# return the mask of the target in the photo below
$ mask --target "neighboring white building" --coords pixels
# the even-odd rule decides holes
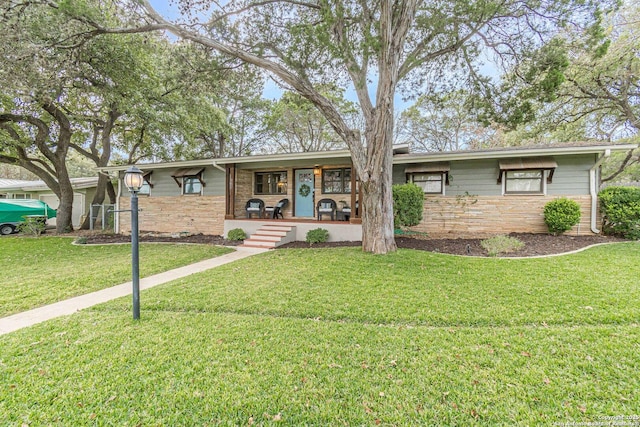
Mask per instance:
[[[42,180],[30,181],[6,179],[0,178],[0,198],[15,199],[33,199],[40,200],[46,203],[53,209],[57,209],[59,205],[59,199],[46,185]],[[83,219],[89,212],[89,207],[95,193],[98,181],[98,177],[84,177],[82,178],[71,178],[71,182],[74,193],[74,198],[72,214],[72,223],[74,227],[79,227]],[[55,225],[55,219],[50,219],[48,225]]]

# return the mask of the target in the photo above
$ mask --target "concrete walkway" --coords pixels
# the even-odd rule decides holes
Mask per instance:
[[[79,296],[0,319],[0,336],[20,329],[58,317],[72,314],[83,309],[124,296],[131,295],[132,291],[132,281],[109,288]],[[214,258],[171,270],[148,277],[140,279],[140,290],[148,289],[189,275],[204,271],[260,253],[267,252],[267,249],[235,247],[237,251]]]

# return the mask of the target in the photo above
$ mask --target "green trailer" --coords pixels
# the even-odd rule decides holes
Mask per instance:
[[[56,217],[56,211],[40,200],[20,199],[9,199],[5,200],[0,200],[0,234],[5,235],[15,232],[19,224],[25,221],[25,219],[31,217],[40,219],[46,223],[47,219]]]

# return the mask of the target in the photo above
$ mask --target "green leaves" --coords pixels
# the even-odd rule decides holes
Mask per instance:
[[[424,192],[419,186],[413,183],[399,185],[397,184],[392,186],[393,198],[394,224],[395,228],[408,227],[418,225],[422,219],[424,208]]]
[[[598,195],[603,216],[603,231],[608,234],[616,235],[635,240],[640,239],[640,188],[630,187],[614,187],[606,187]]]
[[[564,233],[579,223],[581,216],[581,211],[580,206],[576,201],[566,198],[560,198],[547,203],[544,208],[544,220],[549,230],[549,232],[555,235]]]

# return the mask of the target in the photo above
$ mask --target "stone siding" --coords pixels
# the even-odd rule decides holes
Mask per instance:
[[[410,229],[427,233],[433,237],[481,237],[514,232],[525,233],[549,233],[544,220],[543,210],[546,203],[558,198],[558,196],[503,196],[499,197],[487,196],[425,196],[423,218],[419,225]],[[582,235],[592,234],[590,227],[590,218],[591,196],[571,196],[581,207],[581,222],[565,234]]]
[[[186,232],[194,234],[223,235],[224,228],[225,196],[165,196],[163,197],[139,197],[139,232],[173,233]],[[119,216],[119,232],[124,233],[129,233],[131,228],[130,221],[130,215],[123,211]],[[119,197],[120,210],[130,209],[130,197]]]

